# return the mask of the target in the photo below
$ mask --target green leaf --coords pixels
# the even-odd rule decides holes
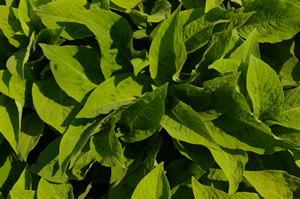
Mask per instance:
[[[52,182],[60,183],[64,183],[68,181],[69,179],[73,179],[67,173],[63,172],[61,168],[60,169],[58,160],[59,150],[59,145],[62,137],[60,135],[59,137],[49,143],[45,149],[40,153],[38,158],[36,162],[31,166],[30,171],[35,174],[40,176],[44,179],[46,179]]]
[[[113,3],[122,8],[129,9],[131,9],[137,6],[141,1],[142,0],[129,0],[125,1],[121,0],[111,0]]]
[[[51,199],[55,198],[66,199],[74,199],[73,188],[71,184],[69,183],[65,183],[59,184],[50,182],[42,178],[41,178],[38,185],[37,192],[37,196],[38,198]]]
[[[292,89],[285,92],[285,96],[278,120],[279,121],[285,125],[295,129],[300,130],[300,122],[299,124],[300,118],[300,87],[298,87],[293,89]]]
[[[269,127],[255,117],[250,111],[249,105],[244,98],[240,93],[236,93],[234,97],[234,101],[235,105],[232,109],[217,119],[213,121],[214,125],[211,123],[206,123],[210,134],[217,143],[223,147],[231,149],[240,149],[246,151],[251,151],[260,154],[267,154],[296,147],[296,145],[286,140],[277,137],[273,135]]]
[[[244,169],[245,171],[245,166],[248,160],[248,157],[246,152],[239,150],[232,150],[224,148],[214,149],[210,148],[210,152],[211,152],[215,160],[220,167],[223,171],[225,175],[229,182],[229,189],[227,193],[232,194],[236,192],[243,177]]]
[[[199,64],[196,65],[196,70],[199,74],[200,73],[198,77],[199,81],[204,81],[208,74],[207,69],[208,66],[212,64],[216,60],[224,58],[224,57],[231,49],[235,45],[237,41],[239,41],[234,38],[236,36],[233,31],[231,26],[228,26],[226,29],[220,32],[214,33],[206,50],[204,53],[202,58]]]
[[[240,34],[245,38],[257,27],[258,34],[257,38],[258,42],[265,42],[274,43],[289,39],[298,33],[300,29],[300,7],[294,4],[284,0],[248,0],[243,2],[244,12],[248,12],[255,11],[255,13],[243,26],[238,29]]]
[[[23,30],[26,36],[28,36],[36,29],[40,22],[40,20],[36,14],[33,9],[34,9],[32,4],[31,0],[20,0],[18,11],[19,19]]]
[[[194,0],[182,0],[183,6],[187,9],[191,9],[205,7],[205,3],[204,1]]]
[[[206,173],[198,164],[185,158],[181,158],[176,160],[175,160],[168,164],[167,169],[166,167],[167,172],[167,176],[170,183],[171,188],[181,184],[185,184],[187,185],[191,183],[191,177],[193,176],[197,179],[199,179],[202,175]]]
[[[269,198],[276,199],[289,199],[296,198],[300,194],[299,190],[300,182],[300,178],[290,175],[285,171],[275,170],[265,170],[263,171],[245,171],[244,176],[256,190],[260,195],[267,199]]]
[[[53,127],[61,133],[63,133],[71,122],[79,110],[80,104],[70,97],[63,91],[59,87],[53,78],[48,78],[43,80],[35,82],[33,85],[32,92],[33,103],[37,113],[42,120]]]
[[[198,114],[189,106],[180,101],[178,101],[176,105],[170,110],[166,110],[166,112],[162,119],[161,124],[164,129],[174,138],[188,143],[202,145],[214,148],[216,144],[209,134],[205,124],[200,118]]]
[[[0,123],[1,121],[0,127],[0,131],[4,137],[9,143],[10,145],[16,153],[18,153],[17,146],[19,142],[19,133],[20,129],[19,118],[19,113],[16,105],[14,101],[14,100],[11,99],[2,94],[0,96]]]
[[[26,190],[12,190],[9,194],[7,198],[8,199],[36,199],[36,191]]]
[[[29,82],[27,80],[11,75],[8,70],[1,70],[0,73],[0,79],[3,81],[0,81],[0,92],[9,97],[16,100],[24,106],[27,98],[28,98],[30,94],[26,88]]]
[[[73,119],[72,123],[68,129],[64,134],[60,143],[59,150],[59,164],[63,172],[65,172],[69,163],[70,162],[72,157],[76,155],[84,146],[92,135],[97,129],[101,127],[102,124],[101,121],[96,120],[92,122],[88,120],[84,119]]]
[[[227,73],[233,72],[237,72],[242,70],[246,68],[246,69],[248,68],[248,64],[237,60],[231,59],[219,59],[209,66],[208,69],[213,69],[223,74],[223,75]]]
[[[18,41],[19,37],[16,37],[15,33],[21,30],[22,29],[21,26],[18,15],[18,9],[14,8],[8,6],[0,5],[0,14],[1,12],[0,19],[0,28],[7,39],[8,39],[9,43],[18,48],[21,44],[19,40]]]
[[[205,81],[203,84],[203,88],[194,86],[187,84],[182,84],[172,87],[174,88],[176,97],[186,103],[190,105],[194,110],[198,112],[201,117],[204,121],[209,121],[218,118],[222,114],[226,113],[233,105],[233,95],[235,92],[239,75],[239,73],[235,73],[231,75],[227,75],[223,77],[218,77],[211,80]],[[201,101],[201,103],[198,102]]]
[[[8,142],[4,141],[3,141],[0,146],[1,154],[0,159],[1,163],[0,170],[0,191],[6,196],[9,192],[15,183],[18,179],[25,167],[25,164],[17,160],[15,155],[11,147]]]
[[[150,13],[147,20],[148,22],[152,22],[157,23],[166,19],[170,16],[171,10],[172,5],[166,0],[157,0],[156,2],[155,0],[155,4]]]
[[[292,155],[295,161],[296,165],[300,168],[300,150],[290,150],[290,152]]]
[[[259,195],[255,193],[243,192],[239,192],[232,194],[229,195],[224,192],[212,187],[203,185],[198,182],[195,178],[192,178],[192,186],[195,199],[209,198],[210,199],[220,199],[218,198],[227,199],[260,199],[260,197]]]
[[[43,43],[55,45],[59,40],[63,30],[63,28],[45,28],[41,30],[37,35],[33,45],[33,51],[35,51],[38,43]]]
[[[43,121],[41,120],[35,112],[34,112],[27,114],[23,117],[21,127],[21,131],[19,135],[19,141],[17,149],[18,150],[19,158],[22,160],[26,161],[28,155],[30,151],[34,149],[43,133],[44,125]]]
[[[132,71],[132,67],[130,61],[132,58],[132,30],[128,22],[122,17],[112,12],[101,9],[92,9],[86,11],[74,12],[73,15],[81,23],[86,25],[95,35],[99,45],[101,52],[101,60],[100,60],[102,72],[106,80],[113,75]]]
[[[251,55],[255,56],[256,58],[260,58],[259,43],[258,45],[257,38],[258,34],[257,29],[254,29],[248,36],[245,42],[236,49],[229,57],[229,59],[235,59],[240,61],[243,62],[249,63]]]
[[[205,9],[205,11],[206,13],[212,9],[221,5],[219,4],[222,4],[223,0],[206,0]]]
[[[150,199],[154,198],[169,199],[171,198],[171,195],[169,183],[164,173],[164,170],[163,163],[161,163],[143,178],[139,183],[135,189],[132,195],[131,199],[136,199],[141,198]]]
[[[158,130],[160,126],[160,122],[164,114],[165,109],[165,105],[164,100],[167,94],[168,83],[149,93],[139,98],[125,110],[122,114],[120,123],[124,125],[129,128],[129,132],[124,136],[123,135],[122,139],[127,142],[133,142],[140,141],[147,138],[153,134],[154,132]]]
[[[174,13],[166,20],[162,23],[158,30],[158,31],[151,44],[149,52],[149,60],[150,66],[149,68],[151,77],[152,77],[158,86],[162,85],[167,82],[172,80],[178,80],[178,76],[185,61],[187,57],[187,54],[181,33],[178,27],[178,22],[179,14],[181,6],[180,5]]]
[[[93,8],[101,8],[107,10],[109,10],[110,4],[110,0],[92,0],[91,3],[90,7]]]
[[[191,16],[187,17],[182,14],[179,16],[184,19],[180,20],[184,20],[185,17],[188,21],[184,24],[183,31],[183,38],[186,48],[187,52],[189,53],[193,52],[207,44],[210,41],[215,25],[222,23],[229,22],[229,20],[224,17],[226,11],[220,8],[216,8],[207,13],[202,15],[190,22],[189,21],[191,20]],[[199,11],[203,11],[200,8]]]
[[[91,149],[90,148],[89,144],[86,144],[76,155],[71,158],[69,168],[72,168],[69,170],[67,170],[69,177],[71,177],[71,175],[69,175],[69,171],[76,177],[76,180],[83,180],[86,176],[86,175],[93,165],[95,161],[95,157],[93,154]]]
[[[254,115],[262,119],[272,119],[278,116],[284,99],[284,95],[282,87],[280,81],[277,76],[276,72],[269,66],[265,63],[259,59],[251,56],[247,74],[247,90],[252,102]]]
[[[48,59],[52,61],[50,65],[53,74],[56,81],[61,88],[70,96],[80,103],[87,93],[96,87],[103,79],[100,69],[100,58],[99,54],[92,50],[88,48],[75,46],[57,46],[51,45],[41,44],[42,49],[45,55]],[[89,58],[93,56],[93,59]]]
[[[124,167],[124,156],[122,146],[114,130],[115,126],[116,125],[112,125],[112,126],[99,132],[92,137],[91,140],[90,144],[92,152],[98,162],[102,165],[108,167],[112,167],[118,164]]]
[[[32,48],[34,40],[35,40],[35,33],[33,32],[30,37],[30,40],[26,48],[22,48],[18,51],[15,53],[8,59],[6,64],[7,68],[11,74],[21,78],[24,79],[25,77],[25,65],[28,61],[29,60],[30,52]]]
[[[127,74],[122,74],[114,76],[106,80],[99,85],[91,94],[88,98],[84,106],[81,110],[77,117],[80,118],[92,118],[96,117],[101,114],[106,114],[113,110],[130,103],[137,97],[142,96],[143,86],[137,82],[137,78],[133,77],[130,73],[125,73]]]
[[[31,173],[30,173],[28,165],[26,165],[25,169],[24,169],[19,178],[14,185],[11,190],[12,191],[31,190],[32,188],[32,182]]]
[[[65,28],[61,35],[63,37],[69,40],[81,39],[92,36],[92,34],[84,24],[82,24],[76,20],[76,16],[73,15],[72,11],[78,12],[81,10],[85,10],[87,2],[84,0],[78,0],[74,1],[70,0],[65,0],[61,1],[55,1],[48,3],[44,6],[37,10],[36,13],[41,19],[44,25],[48,28]]]

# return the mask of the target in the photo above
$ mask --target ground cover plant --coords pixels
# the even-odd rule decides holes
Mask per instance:
[[[248,199],[285,199],[300,198],[300,47],[299,33],[300,27],[300,2],[295,0],[128,0],[0,0],[0,198],[45,199],[52,198],[63,199],[82,198],[135,199],[145,198]]]

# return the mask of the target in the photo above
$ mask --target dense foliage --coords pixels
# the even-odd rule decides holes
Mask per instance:
[[[285,199],[300,198],[300,63],[300,4],[299,0],[100,0],[0,0],[0,194],[0,198],[45,199],[52,198],[63,199],[82,198],[137,199],[144,198],[249,199]]]

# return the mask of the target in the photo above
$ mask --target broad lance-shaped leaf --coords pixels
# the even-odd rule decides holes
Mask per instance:
[[[248,12],[255,11],[255,14],[242,26],[238,29],[240,34],[245,38],[257,27],[258,34],[257,38],[259,42],[265,42],[274,43],[289,39],[299,32],[300,28],[300,7],[290,2],[283,0],[250,0],[248,1],[243,1],[244,12]]]
[[[41,178],[38,185],[37,192],[37,197],[39,198],[50,199],[54,198],[67,199],[74,199],[73,188],[71,184],[67,182],[68,183],[60,183],[62,184],[57,183],[53,183]]]
[[[215,160],[220,167],[223,171],[225,175],[229,182],[229,189],[228,193],[231,194],[235,193],[239,186],[240,181],[241,182],[245,168],[246,162],[247,164],[248,158],[247,154],[245,151],[237,150],[232,150],[224,148],[214,149],[210,148],[210,152],[211,152]]]
[[[257,194],[255,193],[245,192],[239,192],[232,194],[227,194],[224,192],[210,186],[203,185],[198,182],[193,176],[192,179],[192,187],[195,199],[221,199],[219,198],[226,199],[258,199],[262,198]]]
[[[121,117],[120,123],[121,123],[130,129],[126,135],[121,138],[127,142],[135,142],[140,141],[149,137],[158,130],[160,126],[160,122],[163,116],[165,109],[165,105],[164,100],[167,94],[168,83],[149,93],[137,99],[136,102],[129,106],[123,113]]]
[[[63,91],[59,87],[52,77],[39,81],[38,81],[33,84],[32,93],[33,103],[37,113],[42,120],[53,127],[62,134],[78,112],[80,107],[80,104],[70,97]]]
[[[239,149],[245,151],[251,151],[260,154],[267,154],[272,153],[275,151],[280,151],[297,147],[297,145],[287,140],[281,139],[273,135],[269,127],[262,122],[257,119],[251,112],[248,104],[242,94],[236,93],[233,99],[235,105],[226,113],[222,115],[212,123],[208,121],[206,124],[211,136],[220,146],[231,149]]]
[[[258,34],[257,29],[254,29],[248,36],[245,42],[236,49],[229,57],[229,59],[235,59],[240,61],[243,62],[249,63],[251,55],[255,56],[256,58],[260,58],[259,44],[258,44],[257,40],[257,36]]]
[[[61,36],[69,40],[81,39],[92,36],[92,34],[84,24],[82,24],[76,20],[76,16],[73,15],[73,11],[79,12],[81,10],[85,10],[87,2],[84,0],[75,0],[77,1],[69,0],[65,0],[61,1],[55,1],[48,3],[44,6],[41,6],[36,12],[41,19],[44,25],[48,28],[65,28]]]
[[[22,30],[18,15],[18,9],[12,7],[1,5],[0,6],[0,14],[1,12],[0,21],[0,28],[7,39],[8,39],[9,43],[18,48],[19,46],[20,48],[21,42],[17,39],[20,37],[16,37],[15,32],[21,31]]]
[[[21,131],[19,135],[19,141],[17,149],[18,149],[19,158],[22,160],[26,161],[28,155],[30,151],[34,149],[43,133],[44,124],[43,122],[34,111],[31,113],[27,114],[23,117],[21,125]]]
[[[114,130],[115,126],[116,125],[111,125],[111,127],[102,130],[93,136],[91,139],[90,145],[93,156],[95,156],[96,160],[102,165],[108,167],[112,167],[119,164],[123,167],[124,167],[124,156],[122,146]]]
[[[26,88],[29,82],[27,82],[27,80],[11,75],[11,73],[7,70],[0,70],[0,79],[3,81],[0,81],[0,92],[9,97],[16,100],[17,101],[24,106],[26,101],[25,99],[27,99],[30,94],[29,92],[28,94],[28,88],[26,91]]]
[[[283,88],[282,87],[279,79],[275,71],[269,66],[265,63],[259,59],[251,56],[247,74],[247,90],[251,99],[253,107],[254,115],[262,119],[272,119],[276,118],[279,114],[284,98]]]
[[[284,124],[290,127],[295,129],[300,130],[300,86],[299,86],[296,88],[292,89],[285,92],[285,96],[282,108],[279,115],[278,120],[279,121]]]
[[[114,75],[126,72],[132,71],[132,66],[130,62],[132,58],[132,31],[131,27],[127,21],[122,17],[112,12],[101,9],[89,9],[91,10],[83,11],[73,12],[73,16],[81,23],[88,27],[90,31],[92,31],[96,37],[101,51],[101,69],[105,79],[107,79]]]
[[[260,195],[267,199],[289,199],[298,198],[300,194],[300,189],[299,191],[300,183],[300,178],[290,175],[285,171],[279,170],[265,170],[261,171],[245,171],[244,176],[256,190]]]
[[[164,129],[169,133],[171,137],[188,143],[207,146],[210,147],[215,148],[216,144],[209,134],[205,124],[200,118],[197,112],[196,112],[189,106],[180,101],[178,101],[176,105],[170,110],[166,110],[166,112],[162,119],[161,124]]]
[[[154,169],[143,178],[136,187],[131,197],[131,199],[138,199],[142,198],[149,199],[156,198],[167,199],[171,199],[171,195],[170,186],[167,178],[164,173],[164,169],[163,162],[162,162]]]
[[[167,82],[174,80],[178,80],[179,74],[187,57],[187,54],[184,43],[182,39],[182,34],[178,27],[179,23],[179,14],[181,6],[179,6],[167,20],[165,20],[159,28],[158,31],[151,44],[149,52],[150,74],[155,81],[158,86],[162,85]]]
[[[0,132],[9,143],[13,150],[18,154],[17,146],[19,142],[19,134],[20,130],[19,117],[19,112],[14,100],[11,99],[0,93]]]
[[[88,48],[75,46],[58,46],[52,45],[40,44],[45,55],[48,59],[52,61],[50,65],[53,74],[55,79],[58,84],[68,95],[72,97],[80,103],[87,93],[96,87],[103,79],[100,69],[100,57],[98,53]]]
[[[130,103],[137,97],[141,96],[144,88],[145,87],[137,82],[142,79],[136,78],[130,73],[126,73],[124,74],[116,75],[106,80],[99,85],[97,87],[91,94],[88,98],[84,106],[81,110],[77,116],[77,118],[92,118],[96,117],[101,114],[106,114],[113,110]]]

